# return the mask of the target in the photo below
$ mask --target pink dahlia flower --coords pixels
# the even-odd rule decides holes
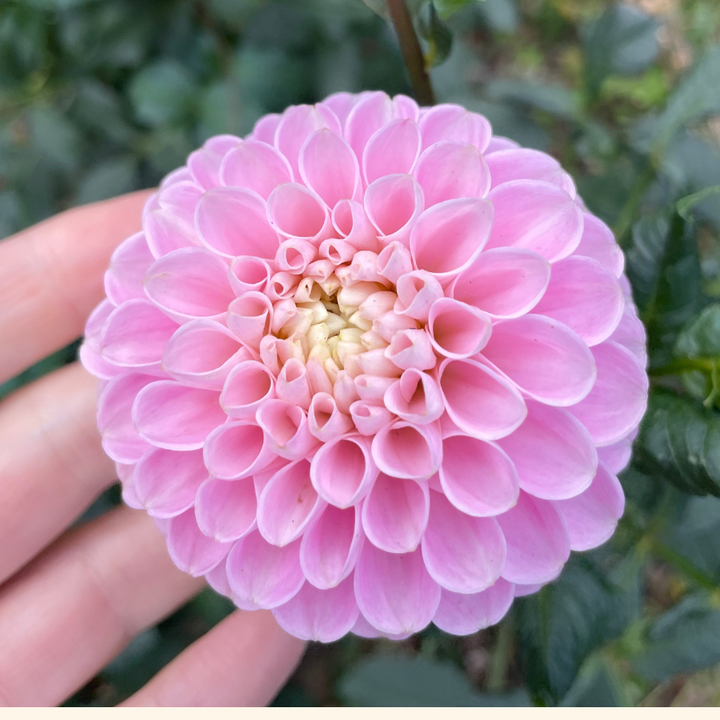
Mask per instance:
[[[116,463],[125,502],[154,516],[177,566],[200,576],[243,609],[270,608],[283,628],[301,638],[330,642],[344,635],[404,637],[434,623],[444,631],[464,635],[499,621],[514,600],[557,578],[571,552],[597,547],[612,535],[625,501],[616,475],[625,465],[647,400],[645,337],[623,273],[624,258],[608,227],[586,210],[571,179],[550,156],[493,135],[488,120],[454,104],[422,109],[405,96],[335,94],[315,106],[296,106],[259,120],[249,137],[215,136],[166,179],[144,207],[143,231],[127,239],[115,252],[105,278],[106,297],[88,321],[81,357],[87,369],[102,380],[97,419],[106,452]]]

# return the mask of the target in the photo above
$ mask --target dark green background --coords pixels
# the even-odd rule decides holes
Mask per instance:
[[[716,0],[639,0],[622,6],[603,0],[449,0],[411,0],[439,99],[456,101],[488,115],[498,133],[552,153],[571,171],[588,206],[614,228],[627,256],[628,274],[650,336],[652,397],[631,467],[621,476],[628,498],[626,513],[613,540],[599,550],[574,556],[561,578],[537,595],[519,600],[502,624],[467,638],[452,638],[432,628],[405,642],[366,641],[351,636],[329,646],[310,646],[300,668],[276,700],[276,705],[482,705],[509,704],[614,705],[720,704],[720,304],[720,119],[720,6]],[[343,90],[382,89],[390,93],[411,92],[392,28],[367,6],[383,12],[384,0],[165,0],[0,0],[0,238],[70,206],[153,185],[209,136],[223,132],[246,134],[259,116]],[[137,638],[117,659],[68,702],[72,705],[115,705],[231,610],[227,602],[207,590],[176,614]],[[74,344],[0,388],[0,396],[76,357]],[[88,518],[119,502],[116,487],[95,503]]]

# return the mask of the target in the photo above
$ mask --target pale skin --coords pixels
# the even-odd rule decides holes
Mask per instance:
[[[205,583],[178,571],[168,556],[162,536],[146,513],[122,507],[72,530],[67,529],[116,478],[113,463],[104,455],[95,423],[97,381],[75,362],[17,391],[0,404],[0,706],[50,706],[62,703],[114,658],[136,634],[167,616],[202,589]],[[81,335],[87,316],[104,295],[103,276],[112,252],[123,239],[140,229],[141,212],[147,190],[65,212],[0,242],[0,384]],[[299,662],[305,644],[281,630],[269,611],[235,612],[177,657],[124,704],[132,706],[244,706],[268,704]]]

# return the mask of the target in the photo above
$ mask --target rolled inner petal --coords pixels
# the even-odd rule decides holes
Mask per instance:
[[[209,478],[198,488],[195,504],[196,522],[203,533],[219,542],[230,542],[245,536],[256,527],[257,499],[253,482],[249,477],[230,482],[215,478]]]
[[[384,396],[385,407],[400,418],[415,425],[423,425],[431,423],[439,419],[445,410],[442,394],[439,384],[428,374],[412,368],[405,371],[399,380],[389,387]]]
[[[399,119],[389,123],[377,131],[369,140],[364,150],[362,163],[365,180],[369,184],[382,177],[394,174],[409,174],[412,170],[419,155],[421,144],[421,138],[417,124],[409,119]]]
[[[434,348],[445,357],[456,358],[465,358],[473,356],[482,350],[490,338],[492,330],[492,321],[488,315],[472,306],[451,298],[440,298],[431,306],[429,314],[427,328],[430,340]]]
[[[257,412],[256,417],[258,423],[264,431],[270,448],[277,454],[286,459],[293,460],[308,456],[309,452],[318,444],[318,440],[310,432],[306,414],[303,409],[298,406],[279,399],[265,401]]]
[[[234,258],[228,271],[228,277],[231,286],[236,295],[240,296],[250,291],[263,292],[271,274],[271,270],[267,261],[253,256],[239,256]]]
[[[364,195],[364,207],[368,217],[377,231],[379,237],[384,245],[397,241],[405,245],[409,242],[410,232],[415,221],[422,211],[424,203],[422,190],[413,177],[405,174],[383,176],[369,185]]]
[[[275,454],[268,448],[262,428],[255,424],[245,421],[226,423],[215,429],[208,437],[203,447],[206,466],[211,476],[224,480],[230,480],[254,475],[275,460]]]
[[[382,428],[375,436],[372,442],[372,458],[380,471],[392,477],[425,480],[436,473],[442,461],[443,453],[441,433],[436,423],[421,426],[417,426],[404,421],[398,421]]]
[[[231,370],[225,382],[220,399],[220,404],[225,412],[229,417],[244,418],[253,417],[260,406],[267,401],[275,398],[275,379],[272,372],[263,364],[254,360],[248,360],[240,363]]]

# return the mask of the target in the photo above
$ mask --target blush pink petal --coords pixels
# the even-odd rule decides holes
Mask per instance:
[[[349,411],[353,422],[358,433],[365,436],[374,436],[382,428],[394,420],[396,416],[389,410],[385,407],[368,403],[362,400],[357,400],[349,406]]]
[[[527,180],[518,180],[505,183],[493,189],[488,196],[494,207],[495,215],[487,248],[504,247],[517,247],[529,249],[543,256],[551,263],[568,256],[578,247],[583,229],[583,214],[571,196],[555,185],[541,181]]]
[[[309,431],[322,442],[329,442],[351,431],[353,427],[353,422],[347,414],[341,412],[333,396],[326,392],[317,392],[312,398],[308,412]]]
[[[267,541],[279,547],[284,547],[302,535],[310,521],[322,511],[325,504],[314,488],[310,478],[310,464],[305,458],[283,467],[271,478],[263,490],[258,500],[257,513],[258,530]]]
[[[413,269],[412,257],[406,246],[402,242],[394,241],[387,244],[379,254],[378,257],[377,267],[378,271],[392,283],[398,282],[399,278],[404,275],[410,273]]]
[[[192,218],[183,217],[189,207],[193,210],[202,193],[202,189],[191,182],[180,182],[151,195],[144,206],[142,218],[142,225],[149,248],[154,257],[158,258],[179,248],[200,245],[202,241],[198,238]]]
[[[425,150],[419,158],[414,174],[424,193],[426,207],[428,208],[440,202],[461,198],[484,198],[490,189],[491,178],[486,161],[475,146],[458,142],[444,141],[433,145]]]
[[[626,300],[625,310],[620,322],[614,332],[609,338],[609,340],[622,346],[629,350],[637,359],[644,369],[647,365],[648,360],[647,351],[647,338],[644,326],[638,317],[634,306]]]
[[[372,442],[372,458],[380,471],[392,477],[425,480],[436,473],[442,461],[442,438],[437,423],[420,426],[413,425],[404,421],[398,421],[382,428],[375,436]]]
[[[488,144],[484,152],[485,156],[499,151],[508,150],[520,147],[519,144],[512,140],[503,136],[493,135]]]
[[[438,380],[444,396],[446,411],[454,423],[470,436],[485,440],[495,440],[510,434],[520,426],[527,413],[524,401],[518,390],[507,380],[486,366],[473,360],[463,360],[447,359],[440,364],[438,372]]]
[[[492,330],[492,322],[490,317],[485,313],[472,306],[457,300],[443,297],[437,300],[432,306],[429,313],[427,328],[431,343],[437,352],[446,357],[455,358],[467,358],[476,354],[484,348],[490,337]]]
[[[229,583],[233,593],[241,602],[248,603],[252,606],[267,609],[275,608],[285,603],[297,594],[305,581],[300,565],[299,556],[300,541],[298,540],[283,547],[274,546],[263,539],[257,529],[236,542],[227,557],[227,574]]]
[[[423,322],[427,321],[430,309],[433,303],[443,296],[443,289],[439,281],[431,274],[423,270],[416,270],[400,276],[396,281],[397,304],[395,309],[397,313],[407,315],[412,318]]]
[[[170,518],[167,522],[166,538],[168,550],[173,561],[181,570],[196,577],[203,575],[211,570],[224,560],[232,546],[232,543],[220,543],[208,537],[201,532],[197,524],[193,510],[189,509],[180,515]]]
[[[377,131],[369,140],[363,152],[362,161],[363,172],[366,182],[369,184],[382,177],[395,174],[410,174],[419,156],[421,144],[420,134],[416,123],[408,119],[398,119],[386,125]]]
[[[622,251],[616,242],[612,232],[609,227],[598,218],[588,212],[583,213],[584,221],[583,232],[580,243],[576,249],[575,254],[594,259],[615,276],[620,278],[624,267],[624,257]]]
[[[94,309],[88,319],[85,330],[85,337],[79,351],[79,357],[84,367],[93,375],[103,380],[108,380],[122,372],[122,368],[112,363],[101,354],[100,341],[102,330],[108,318],[116,308],[110,300],[105,299]]]
[[[275,378],[270,370],[263,364],[254,360],[248,360],[240,363],[233,368],[226,379],[220,399],[220,405],[228,416],[234,418],[244,418],[253,417],[261,405],[275,397]]]
[[[114,252],[110,261],[110,266],[104,276],[104,287],[106,295],[115,305],[119,305],[127,300],[145,297],[142,281],[146,271],[155,259],[148,246],[144,233],[140,232],[123,241]]]
[[[330,504],[340,508],[346,508],[359,502],[370,490],[378,475],[378,470],[371,453],[369,440],[360,435],[348,435],[320,445],[312,460],[310,471],[312,482],[319,495]]]
[[[620,440],[610,445],[598,448],[598,454],[599,458],[613,473],[618,474],[627,467],[630,460],[634,440],[638,433],[637,428]]]
[[[526,493],[521,492],[517,504],[511,509],[497,518],[506,540],[507,550],[506,561],[501,574],[504,579],[517,584],[532,584],[549,582],[557,577],[569,556],[570,550],[569,540],[564,520],[552,503],[534,498]]]
[[[573,405],[587,396],[594,384],[597,372],[593,355],[579,336],[561,323],[543,316],[529,314],[522,317],[493,324],[492,334],[481,355],[492,363],[530,397],[550,405],[559,406]]]
[[[220,184],[219,174],[223,159],[227,152],[244,141],[240,138],[230,135],[220,135],[209,139],[201,149],[190,154],[187,165],[195,180],[203,189],[208,190]]]
[[[267,201],[267,216],[271,225],[277,232],[286,237],[295,237],[318,243],[325,239],[331,234],[332,228],[329,213],[322,201],[317,195],[303,185],[296,183],[287,183],[278,186],[274,189]]]
[[[427,626],[433,617],[440,601],[440,586],[428,575],[419,549],[409,554],[396,554],[383,552],[367,541],[363,547],[355,571],[354,579],[355,597],[362,614],[372,626],[384,633],[396,635],[418,632]]]
[[[122,499],[128,506],[134,509],[144,509],[135,493],[133,479],[135,464],[128,464],[116,463],[115,465],[118,478],[121,484],[122,490]]]
[[[362,96],[349,113],[345,123],[344,135],[359,161],[361,160],[366,146],[374,133],[385,126],[395,118],[395,108],[392,101],[385,92],[372,92]]]
[[[412,230],[410,237],[410,248],[414,262],[418,268],[433,273],[441,282],[447,282],[471,265],[483,249],[493,226],[493,205],[486,200],[475,198],[464,198],[442,202],[425,211],[418,219]]]
[[[331,219],[334,228],[341,237],[345,238],[348,243],[359,250],[365,249],[376,250],[378,246],[377,232],[368,217],[362,204],[352,200],[340,200],[333,209]]]
[[[391,477],[381,473],[363,503],[362,510],[362,522],[364,533],[373,545],[386,552],[402,554],[412,552],[417,549],[427,526],[430,509],[429,491],[426,483]]]
[[[253,139],[270,144],[274,144],[275,135],[282,116],[276,113],[272,113],[264,116],[255,123],[252,134],[248,139]]]
[[[324,590],[317,589],[309,583],[305,583],[299,592],[291,599],[283,605],[273,609],[273,614],[278,623],[283,629],[302,640],[328,643],[337,640],[350,631],[357,621],[359,611],[355,600],[352,579],[348,578],[335,588]]]
[[[184,248],[172,252],[159,259],[147,270],[144,280],[145,293],[152,302],[171,317],[179,322],[195,318],[221,318],[225,314],[228,304],[235,297],[227,277],[228,268],[224,261],[208,250],[200,248]]]
[[[226,558],[205,574],[205,578],[211,588],[221,595],[230,598],[232,593],[227,577],[226,566]]]
[[[505,616],[511,605],[514,598],[514,585],[499,577],[494,584],[481,592],[472,594],[463,594],[451,592],[443,589],[439,606],[433,619],[433,623],[444,632],[460,636],[474,634],[480,630],[496,624]]]
[[[387,410],[408,422],[417,425],[423,425],[431,423],[440,418],[444,411],[444,404],[441,391],[436,381],[429,375],[416,369],[412,368],[405,371],[399,380],[389,387],[384,396],[384,403]]]
[[[533,594],[537,593],[547,583],[537,583],[533,584],[514,584],[514,593],[515,597],[524,597]]]
[[[369,623],[360,612],[356,622],[351,631],[354,635],[367,639],[386,638],[392,640],[404,640],[411,636],[412,633],[393,634],[383,633]]]
[[[564,517],[572,550],[583,551],[595,548],[607,541],[612,535],[623,512],[625,500],[622,488],[617,477],[601,462],[591,485],[582,493],[575,497],[554,503]]]
[[[240,297],[233,299],[227,307],[227,325],[232,334],[245,346],[255,352],[259,351],[261,339],[268,333],[273,321],[273,306],[267,295],[256,291],[248,291]]]
[[[551,267],[543,257],[531,251],[517,248],[498,248],[484,252],[465,270],[455,279],[451,287],[451,295],[457,300],[472,305],[496,318],[504,319],[518,317],[530,311],[542,297],[550,281]]]
[[[206,466],[211,476],[224,480],[230,480],[251,476],[263,469],[275,460],[275,455],[267,446],[263,430],[257,425],[244,421],[224,423],[209,434],[203,448]]]
[[[596,472],[598,461],[596,448],[587,430],[568,411],[527,400],[528,415],[523,424],[511,435],[497,442],[512,460],[518,474],[521,489],[539,498],[556,500],[574,497],[588,488]]]
[[[190,386],[217,390],[221,390],[228,375],[234,366],[243,361],[251,359],[249,351],[242,347],[227,327],[215,321],[201,319],[188,322],[176,331],[166,345],[162,360],[162,367],[172,378]]]
[[[418,122],[422,137],[424,149],[436,143],[446,140],[453,140],[474,145],[480,152],[484,152],[490,141],[492,130],[490,123],[482,116],[468,111],[459,105],[447,104],[440,104],[428,110]]]
[[[307,241],[294,238],[283,241],[278,249],[275,258],[276,264],[281,271],[287,271],[298,274],[304,273],[307,267],[316,257],[318,250],[313,244]]]
[[[250,139],[230,150],[225,156],[220,169],[219,177],[222,185],[248,189],[256,193],[266,201],[274,188],[279,184],[292,181],[292,169],[284,156],[270,144],[256,140]]]
[[[141,458],[134,469],[133,487],[137,498],[150,515],[161,518],[175,517],[194,506],[196,494],[200,486],[209,476],[203,462],[203,454],[201,450],[183,452],[154,448]]]
[[[299,160],[299,171],[305,185],[314,191],[331,210],[341,199],[349,200],[354,198],[359,188],[360,180],[358,161],[350,147],[339,134],[325,128],[317,131],[307,139],[301,150]]]
[[[195,505],[196,522],[203,533],[219,542],[230,542],[243,537],[256,528],[257,499],[253,482],[248,478],[232,481],[209,478],[198,488]]]
[[[586,257],[572,256],[553,264],[552,275],[546,291],[539,303],[534,307],[534,312],[558,320],[574,331],[590,346],[596,345],[608,338],[614,332],[622,317],[625,303],[622,291],[616,278],[596,261]]]
[[[264,290],[272,272],[267,260],[251,256],[239,256],[234,258],[228,271],[228,279],[233,290],[238,297],[248,292],[261,292]]]
[[[364,538],[361,521],[361,503],[352,507],[341,509],[328,504],[309,526],[303,536],[300,549],[300,562],[305,577],[311,584],[320,589],[329,589],[337,586],[353,571],[363,544]]]
[[[376,230],[381,243],[385,245],[396,241],[408,245],[411,230],[416,220],[423,210],[424,203],[422,190],[413,177],[406,174],[395,174],[381,177],[368,186],[364,198],[364,208],[367,216]]]
[[[429,336],[425,330],[415,329],[399,330],[393,337],[389,346],[384,352],[384,356],[400,369],[406,370],[412,368],[420,370],[430,370],[436,365],[437,360],[432,347]]]
[[[284,364],[277,378],[275,388],[276,394],[279,399],[300,407],[304,410],[309,409],[311,398],[311,392],[305,364],[293,357]]]
[[[439,471],[440,486],[446,497],[459,511],[474,517],[490,517],[498,515],[510,509],[517,501],[519,493],[519,479],[514,465],[506,453],[495,445],[465,435],[459,432],[443,439],[443,462]]]
[[[300,407],[279,399],[274,399],[263,402],[256,415],[256,420],[265,433],[269,448],[273,450],[279,456],[289,460],[294,460],[306,457],[317,445],[318,441],[310,432],[306,414]]]
[[[505,539],[495,518],[472,517],[458,510],[440,493],[433,491],[431,495],[429,521],[422,540],[422,556],[428,573],[443,589],[461,593],[478,593],[493,585],[499,577],[505,561]]]
[[[278,236],[266,217],[266,205],[262,197],[250,190],[231,187],[219,187],[205,193],[197,204],[195,215],[195,221],[198,233],[204,245],[219,255],[230,258],[243,255],[248,255],[268,259],[273,259],[279,246]],[[269,198],[267,211],[269,212]]]
[[[597,379],[590,393],[582,401],[570,408],[570,412],[588,429],[597,446],[602,446],[612,444],[626,435],[638,425],[647,407],[648,381],[646,373],[633,354],[622,346],[612,342],[606,342],[591,349],[598,367]]]
[[[545,153],[536,150],[524,148],[497,151],[487,158],[487,164],[494,188],[504,183],[515,180],[540,180],[556,185],[565,191],[570,197],[574,198],[576,194],[575,185],[570,177],[555,159]]]
[[[347,117],[358,100],[359,96],[353,94],[348,92],[337,92],[327,97],[319,104],[328,108],[333,112],[338,119],[341,129],[344,127]]]
[[[219,403],[220,394],[214,391],[183,386],[175,381],[158,381],[147,386],[140,391],[135,400],[132,413],[134,422],[140,435],[157,447],[179,450],[191,450],[200,448],[211,431],[225,421],[225,415]]]

